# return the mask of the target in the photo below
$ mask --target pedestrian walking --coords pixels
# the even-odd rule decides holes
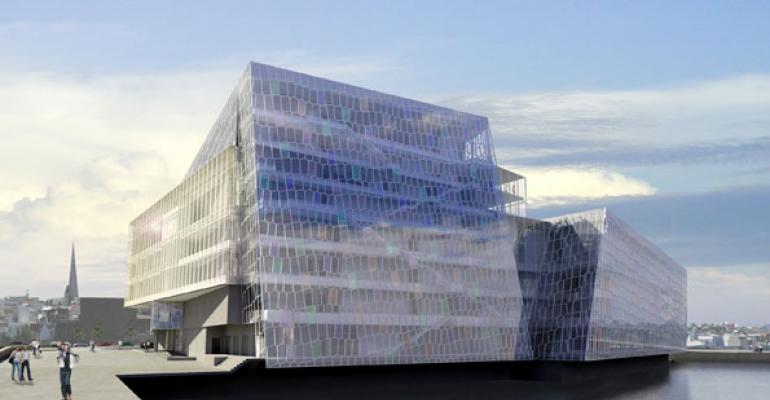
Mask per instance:
[[[17,368],[19,367],[16,363],[16,359],[15,354],[16,356],[17,349],[14,348],[11,353],[9,357],[9,362],[12,366],[12,370],[11,377],[14,382],[16,382]]]
[[[24,382],[24,378],[22,372],[22,366],[24,358],[23,353],[24,351],[22,347],[18,347],[15,352],[14,357],[16,368],[18,371],[19,382],[22,383]]]
[[[22,350],[22,362],[21,366],[20,375],[23,379],[24,372],[26,369],[27,380],[31,382],[34,380],[31,376],[30,359],[30,351],[25,348]]]
[[[64,400],[71,400],[72,391],[71,386],[71,378],[72,370],[77,363],[79,358],[78,355],[71,352],[71,347],[69,343],[63,343],[59,349],[57,359],[60,371],[60,383],[62,396]]]
[[[39,359],[40,358],[42,357],[42,353],[40,349],[40,345],[39,341],[33,341],[32,344],[32,353],[34,357]]]

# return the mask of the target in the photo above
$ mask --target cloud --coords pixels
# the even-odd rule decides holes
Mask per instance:
[[[77,21],[41,21],[25,20],[23,21],[17,21],[0,23],[0,35],[7,38],[29,37],[30,34],[43,37],[54,35],[76,35],[81,36],[90,35],[97,32],[101,35],[121,35],[125,36],[130,35],[130,31],[122,26],[117,24],[113,24]]]
[[[756,306],[766,304],[770,298],[770,275],[753,274],[731,271],[741,266],[724,266],[720,268],[712,267],[688,267],[688,321],[697,323],[729,321],[744,325],[751,325],[756,326],[770,323],[770,317],[764,312],[765,308]],[[762,266],[770,273],[770,262]]]
[[[18,280],[0,280],[0,295],[18,294],[29,288],[34,296],[53,297],[61,295],[69,264],[69,245],[74,239],[77,249],[82,295],[124,295],[128,223],[180,180],[241,73],[245,63],[237,68],[171,72],[166,74],[143,74],[91,77],[43,72],[0,73],[0,180],[0,265],[4,271],[18,271]]]
[[[521,165],[597,165],[626,166],[676,164],[715,163],[738,162],[742,164],[767,162],[770,158],[770,135],[745,139],[733,139],[710,142],[702,142],[689,145],[668,146],[664,145],[653,145],[639,146],[631,144],[624,145],[607,143],[601,146],[591,147],[587,145],[569,150],[547,152],[543,151],[528,155],[513,154],[503,153],[506,160],[514,161]]]
[[[580,169],[576,168],[520,168],[514,170],[527,178],[527,185],[528,207],[532,209],[542,207],[582,202],[610,197],[627,196],[649,196],[656,193],[656,189],[646,182],[613,171],[591,168]]]
[[[770,185],[746,187],[731,187],[715,190],[692,193],[668,194],[658,194],[654,196],[605,198],[563,205],[533,208],[529,214],[533,218],[544,218],[582,210],[606,206],[617,215],[683,265],[714,266],[770,262],[770,215],[767,211],[767,206],[770,202]]]
[[[542,218],[605,206],[681,264],[688,267],[688,318],[690,322],[716,322],[729,321],[753,325],[770,323],[770,316],[755,305],[767,304],[770,300],[770,244],[770,215],[766,212],[770,199],[770,186],[752,187],[730,187],[719,190],[694,193],[658,194],[651,196],[627,196],[587,200],[581,203],[530,208],[529,217]]]
[[[90,160],[133,152],[158,154],[164,161],[170,176],[182,176],[194,152],[203,140],[203,135],[226,98],[240,71],[218,71],[184,72],[165,75],[128,75],[91,78],[43,73],[0,74],[0,139],[4,145],[0,153],[0,167],[4,184],[0,192],[0,210],[7,210],[14,201],[26,197],[35,197],[45,193],[49,185],[66,180],[79,173],[79,169]]]
[[[404,78],[409,72],[406,61],[401,60],[397,63],[390,59],[379,55],[368,55],[364,54],[353,56],[330,55],[310,51],[300,50],[263,51],[257,50],[239,52],[218,58],[212,62],[211,69],[221,69],[225,66],[237,66],[243,69],[248,61],[252,61],[300,72],[315,76],[370,88],[382,87],[384,91],[398,80],[394,77]]]
[[[759,175],[770,174],[770,166],[762,166],[764,167],[753,168],[736,171],[732,175],[738,177],[748,175]]]
[[[3,147],[0,151],[0,176],[5,184],[0,187],[0,210],[8,210],[12,203],[24,197],[34,197],[43,195],[49,182],[55,182],[77,173],[77,168],[91,159],[128,152],[157,153],[166,163],[170,176],[181,178],[246,65],[242,59],[233,67],[194,71],[176,71],[163,74],[142,74],[89,77],[41,72],[5,73],[0,75],[0,135]],[[328,77],[342,76],[355,73],[361,79],[366,76],[376,76],[389,68],[388,63],[375,57],[327,57],[311,62],[311,55],[301,52],[272,53],[268,58],[300,70]]]
[[[93,160],[85,165],[76,177],[49,186],[45,196],[31,199],[27,198],[16,202],[10,211],[0,212],[0,263],[5,271],[18,271],[19,280],[7,279],[0,282],[0,294],[21,293],[31,285],[46,292],[58,293],[63,286],[68,268],[68,245],[74,239],[79,261],[79,275],[83,295],[105,294],[122,295],[124,282],[128,224],[130,218],[137,215],[173,186],[163,160],[156,154],[131,153],[115,158],[105,157]]]
[[[357,84],[371,83],[379,76],[403,73],[403,63],[396,65],[388,59],[378,56],[366,55],[353,57],[349,56],[325,57],[311,52],[294,50],[290,51],[274,52],[262,55],[257,59],[249,59],[253,61],[260,62],[316,76],[348,83]]]
[[[499,161],[520,166],[551,166],[556,165],[604,167],[622,165],[643,165],[673,163],[718,163],[754,160],[761,162],[770,159],[770,75],[753,75],[658,89],[572,91],[520,94],[493,93],[447,96],[438,100],[449,106],[488,116],[492,124]]]

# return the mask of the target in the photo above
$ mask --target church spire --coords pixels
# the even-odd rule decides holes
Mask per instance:
[[[71,254],[69,281],[65,291],[64,301],[68,305],[79,298],[78,286],[77,277],[75,255],[74,242],[72,243]]]

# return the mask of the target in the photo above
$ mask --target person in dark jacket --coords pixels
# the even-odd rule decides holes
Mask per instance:
[[[22,361],[20,369],[20,375],[23,379],[24,372],[26,369],[27,380],[31,382],[34,380],[31,376],[30,359],[30,351],[26,348],[22,348]]]

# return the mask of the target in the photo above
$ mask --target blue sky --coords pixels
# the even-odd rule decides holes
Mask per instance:
[[[530,216],[540,217],[606,205],[681,262],[690,272],[690,318],[694,321],[734,321],[753,324],[770,322],[770,296],[770,65],[770,2],[511,2],[409,1],[155,2],[6,2],[0,4],[0,182],[0,264],[5,268],[29,267],[31,278],[20,287],[0,282],[0,294],[21,293],[25,288],[44,297],[62,290],[70,240],[76,240],[83,270],[81,288],[86,295],[122,295],[123,289],[128,221],[179,180],[248,60],[254,60],[485,115],[492,124],[499,162],[529,176]]]
[[[4,62],[27,68],[30,63],[83,74],[134,71],[152,72],[204,65],[224,65],[267,53],[302,51],[318,56],[381,57],[394,62],[409,75],[383,89],[399,91],[490,90],[530,91],[574,89],[644,88],[722,78],[726,76],[765,72],[770,58],[765,46],[770,35],[766,21],[770,8],[767,2],[718,3],[653,1],[649,2],[612,1],[602,2],[531,2],[387,1],[344,1],[326,2],[304,1],[261,2],[186,2],[182,5],[172,2],[10,2],[1,5],[4,28]]]

